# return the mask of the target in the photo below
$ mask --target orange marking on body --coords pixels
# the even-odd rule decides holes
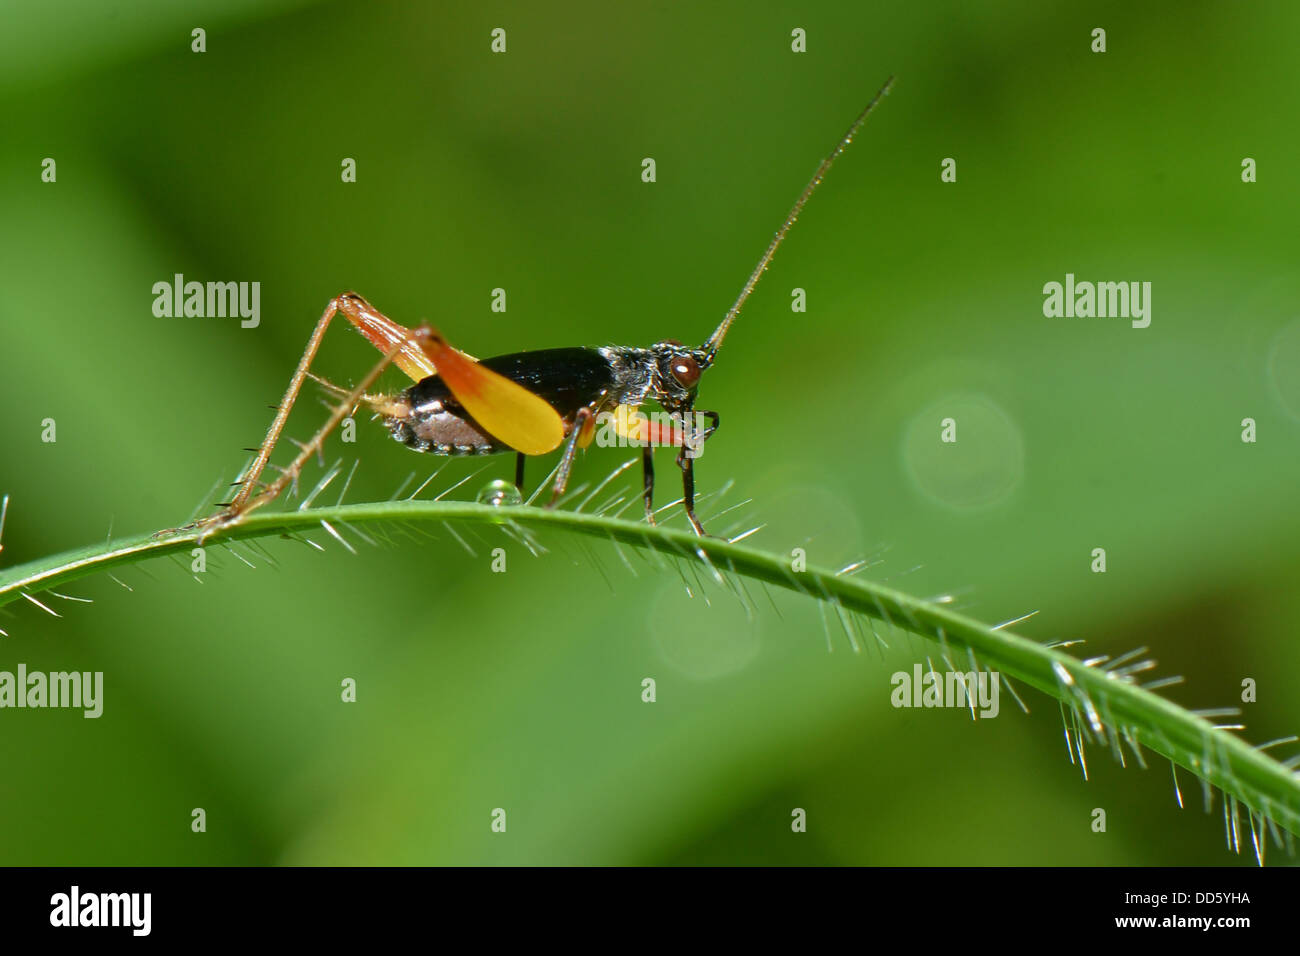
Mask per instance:
[[[684,432],[674,424],[662,425],[652,420],[648,420],[645,427],[648,434],[648,441],[655,446],[669,446],[680,447],[684,442]]]
[[[336,306],[371,344],[385,355],[395,347],[401,345],[392,362],[404,373],[414,381],[419,381],[437,374],[436,367],[417,342],[414,331],[393,321],[377,311],[359,296],[351,293],[337,297]]]
[[[589,447],[595,435],[597,420],[594,415],[586,419],[579,434],[577,443],[579,447],[585,449]]]
[[[684,441],[684,432],[674,424],[663,424],[650,418],[638,408],[624,404],[617,406],[611,414],[616,433],[634,442],[656,446],[671,446],[680,447]]]

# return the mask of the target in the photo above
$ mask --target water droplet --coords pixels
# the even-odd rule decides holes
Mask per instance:
[[[498,479],[492,481],[479,491],[477,495],[477,502],[493,506],[505,506],[518,505],[522,503],[522,497],[518,489],[511,483],[504,480]]]

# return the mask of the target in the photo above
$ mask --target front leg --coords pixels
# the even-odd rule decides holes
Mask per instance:
[[[575,414],[566,446],[557,474],[548,508],[553,508],[566,489],[573,461],[582,435],[595,415],[591,407],[582,407]]]
[[[651,525],[655,524],[653,501],[655,480],[653,458],[653,446],[646,444],[643,448],[643,496],[647,522]]]
[[[702,525],[694,512],[694,494],[693,457],[687,454],[687,450],[684,445],[677,457],[677,463],[682,470],[683,480],[683,501],[685,513],[697,535],[702,537],[706,535]]]
[[[698,453],[699,446],[716,431],[720,423],[720,416],[715,411],[697,411],[678,416],[682,429],[682,445],[677,457],[677,463],[682,470],[683,480],[683,502],[686,515],[697,535],[704,537],[706,533],[694,510],[694,485],[693,462]],[[695,415],[708,418],[712,424],[702,431],[695,431]]]

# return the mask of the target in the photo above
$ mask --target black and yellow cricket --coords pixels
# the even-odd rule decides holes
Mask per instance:
[[[238,481],[239,493],[217,514],[199,524],[217,531],[278,496],[297,476],[334,428],[363,403],[376,412],[394,438],[414,450],[444,456],[516,453],[515,485],[523,490],[525,456],[542,456],[565,446],[553,485],[552,504],[564,493],[576,451],[591,443],[598,415],[605,412],[619,435],[643,446],[643,495],[647,519],[653,524],[653,447],[663,445],[680,448],[676,459],[683,476],[683,504],[687,518],[698,535],[705,532],[694,511],[694,451],[719,428],[718,413],[694,409],[701,374],[712,365],[727,332],[813,191],[893,84],[890,77],[814,173],[718,327],[701,347],[691,348],[669,339],[647,348],[613,346],[560,348],[508,354],[479,361],[450,346],[440,333],[426,324],[411,330],[392,321],[354,292],[331,299],[317,324],[265,438]],[[325,424],[275,480],[267,484],[259,482],[333,316],[343,314],[385,357],[350,391],[334,388],[341,400]],[[398,394],[372,396],[365,393],[391,363],[416,383]],[[658,425],[636,411],[651,399],[667,412],[670,425]]]

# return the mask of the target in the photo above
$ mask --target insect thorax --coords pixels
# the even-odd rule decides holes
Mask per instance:
[[[605,404],[612,406],[620,405],[639,406],[644,403],[654,387],[655,365],[655,355],[651,349],[616,346],[606,346],[596,350],[610,363],[612,382]]]

